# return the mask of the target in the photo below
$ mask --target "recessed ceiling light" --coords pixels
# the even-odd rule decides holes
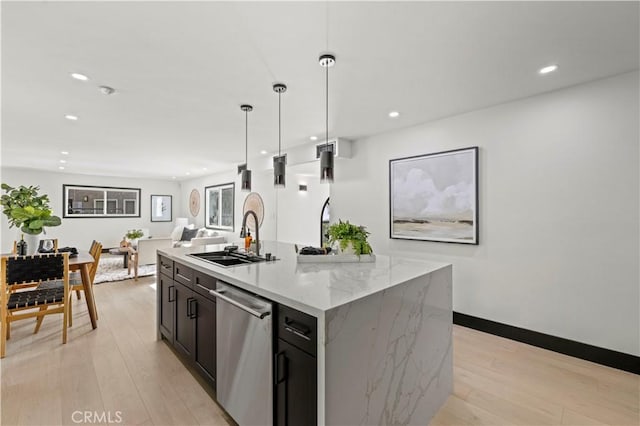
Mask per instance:
[[[60,170],[64,170],[66,168],[64,166],[60,166],[58,167]]]
[[[67,151],[61,151],[61,154],[64,155],[69,155],[69,152]]]
[[[319,138],[316,136],[310,136],[310,140],[315,141]]]
[[[71,73],[71,77],[75,79],[83,81],[87,81],[89,79],[86,75],[79,73]]]
[[[69,120],[73,121],[77,121],[78,119],[78,117],[74,115],[66,114],[64,117]]]
[[[187,172],[184,174],[189,175],[190,175],[190,172]]]
[[[551,65],[543,67],[539,70],[539,74],[545,74],[550,73],[557,70],[558,66],[556,65]]]
[[[263,155],[266,155],[267,153],[267,151],[266,150],[262,150],[259,152]]]
[[[202,170],[204,171],[208,170],[207,167],[203,167]]]
[[[62,159],[59,161],[59,162],[63,164],[66,163],[66,160]]]
[[[388,113],[389,117],[394,118],[396,118],[401,114],[397,111],[392,111]]]

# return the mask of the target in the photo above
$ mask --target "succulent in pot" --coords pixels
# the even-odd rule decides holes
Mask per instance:
[[[340,219],[339,222],[333,224],[328,227],[327,234],[329,238],[329,244],[338,244],[341,252],[347,251],[349,244],[353,248],[353,252],[358,255],[372,253],[372,249],[367,240],[369,233],[364,226],[360,226],[349,223],[349,221],[343,222]]]

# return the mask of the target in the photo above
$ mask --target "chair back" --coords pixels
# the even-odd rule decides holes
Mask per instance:
[[[89,271],[89,275],[92,283],[93,283],[97,270],[99,262],[100,257],[102,252],[102,244],[94,240],[90,249],[90,255],[94,258],[94,262],[90,266]]]
[[[68,253],[44,254],[24,256],[6,256],[2,258],[2,282],[9,286],[35,282],[40,282],[56,280],[63,280],[65,277],[65,270],[68,270]]]

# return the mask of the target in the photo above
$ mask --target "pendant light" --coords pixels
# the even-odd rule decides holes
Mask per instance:
[[[280,83],[275,83],[273,87],[274,92],[278,93],[278,155],[273,157],[274,177],[274,187],[284,188],[286,184],[285,168],[286,164],[286,155],[281,155],[281,94],[287,91],[287,85]]]
[[[253,106],[246,104],[241,105],[241,110],[245,112],[245,164],[246,168],[241,172],[241,190],[251,192],[251,171],[248,167],[248,112],[253,111]]]
[[[319,62],[320,66],[324,67],[326,72],[326,115],[325,126],[326,132],[326,142],[325,149],[320,154],[320,179],[321,183],[332,183],[334,180],[334,160],[333,149],[329,144],[329,133],[328,129],[329,109],[329,68],[335,65],[336,60],[334,55],[330,54],[322,54],[319,58]]]

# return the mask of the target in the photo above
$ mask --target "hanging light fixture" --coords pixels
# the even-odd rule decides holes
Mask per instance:
[[[278,93],[278,155],[273,157],[274,177],[274,186],[276,187],[284,188],[286,184],[285,168],[286,164],[286,155],[281,155],[281,94],[287,91],[287,85],[280,83],[275,83],[273,87],[274,92]]]
[[[253,106],[246,104],[241,105],[241,110],[245,112],[245,164],[246,168],[241,172],[241,191],[251,191],[251,171],[248,167],[248,112],[253,111]]]
[[[325,149],[320,154],[320,179],[321,183],[332,183],[334,180],[334,163],[333,148],[329,144],[329,133],[328,129],[329,111],[329,68],[335,65],[336,60],[334,55],[330,54],[322,54],[319,58],[319,62],[320,66],[324,67],[326,72],[326,118],[325,122],[326,136],[326,142]]]

